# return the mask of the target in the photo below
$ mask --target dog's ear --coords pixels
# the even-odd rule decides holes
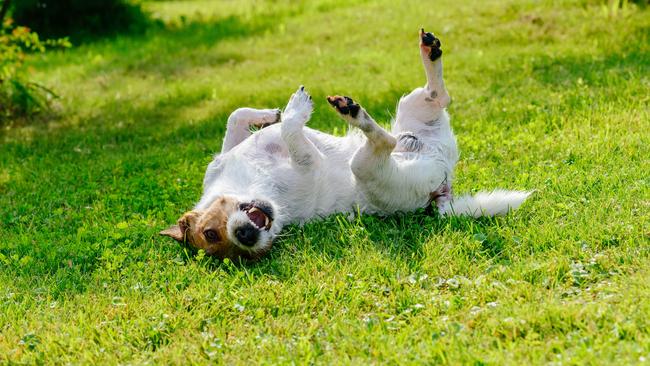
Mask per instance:
[[[164,230],[159,233],[161,235],[168,236],[184,244],[188,238],[186,234],[190,227],[190,223],[195,221],[199,212],[193,211],[188,211],[177,221],[177,225],[172,226]]]
[[[159,234],[164,236],[168,236],[180,242],[184,242],[184,233],[180,226],[178,225],[174,225],[160,232]]]

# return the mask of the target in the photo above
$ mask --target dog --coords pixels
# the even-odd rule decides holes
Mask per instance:
[[[442,215],[492,216],[505,214],[519,207],[531,192],[499,190],[458,197],[452,195],[453,172],[459,157],[457,144],[446,108],[451,101],[442,76],[442,52],[440,40],[422,29],[419,34],[419,48],[426,75],[426,84],[400,99],[390,133],[381,127],[362,106],[348,96],[328,96],[327,101],[351,127],[346,137],[337,137],[305,127],[312,113],[313,101],[302,85],[292,96],[284,110],[241,108],[234,111],[229,117],[221,151],[208,166],[203,183],[203,194],[194,209],[184,214],[175,225],[160,233],[220,258],[256,260],[269,251],[275,238],[286,224],[299,224],[335,213],[353,213],[360,212],[381,215],[412,211],[425,207],[434,207]]]

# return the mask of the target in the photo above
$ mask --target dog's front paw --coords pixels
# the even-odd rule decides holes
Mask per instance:
[[[304,123],[309,119],[309,117],[313,110],[313,102],[311,97],[305,90],[304,86],[301,86],[291,97],[282,115],[282,121],[284,122],[290,119],[296,119]]]
[[[431,33],[429,32],[425,32],[423,28],[420,31],[420,46],[422,51],[428,56],[431,61],[435,61],[442,56],[441,44],[440,40]]]
[[[356,119],[361,108],[359,104],[355,103],[353,99],[349,97],[345,96],[340,96],[328,96],[327,100],[337,111],[339,113],[344,116],[349,116]]]

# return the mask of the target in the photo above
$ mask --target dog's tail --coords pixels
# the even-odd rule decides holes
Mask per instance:
[[[503,190],[499,189],[491,192],[479,192],[474,195],[465,195],[455,198],[442,209],[442,214],[447,215],[458,216],[465,215],[477,218],[484,216],[499,216],[507,214],[509,211],[517,209],[533,192],[531,191],[521,191]]]

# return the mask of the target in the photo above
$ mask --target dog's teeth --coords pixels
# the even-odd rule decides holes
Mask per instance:
[[[253,212],[259,211],[259,209],[255,207],[253,207],[247,212],[251,213],[255,213]]]
[[[265,218],[265,225],[263,226],[268,227],[270,222],[268,217],[266,215]]]

